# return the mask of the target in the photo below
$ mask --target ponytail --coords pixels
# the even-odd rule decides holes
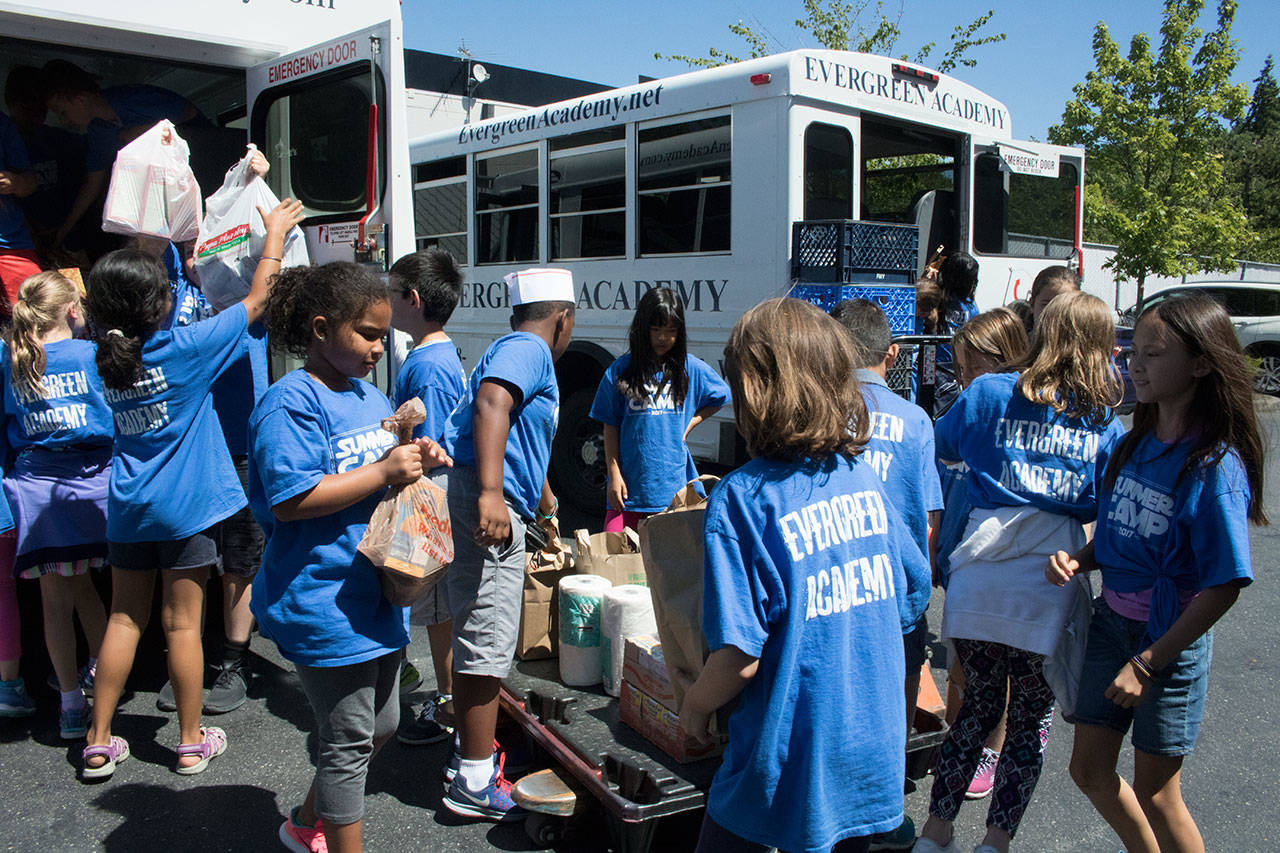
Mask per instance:
[[[29,277],[21,285],[12,312],[12,323],[7,335],[7,342],[11,356],[11,377],[18,398],[40,396],[40,384],[47,363],[41,337],[66,319],[67,309],[80,300],[76,285],[58,272],[48,270]]]
[[[144,341],[162,325],[172,305],[172,294],[164,266],[153,256],[134,249],[120,249],[103,256],[93,267],[88,277],[86,305],[98,345],[96,360],[98,371],[106,387],[115,390],[128,390],[143,377],[141,352]]]

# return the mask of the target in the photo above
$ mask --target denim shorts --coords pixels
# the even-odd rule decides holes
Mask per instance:
[[[906,671],[908,677],[917,672],[928,659],[927,643],[928,639],[928,627],[926,614],[922,614],[910,630],[903,636]]]
[[[211,566],[220,569],[221,565],[221,526],[217,524],[201,532],[180,540],[167,541],[121,542],[108,541],[108,562],[114,568],[128,570],[187,570]]]
[[[1134,708],[1122,708],[1103,695],[1127,660],[1147,647],[1141,642],[1147,624],[1116,614],[1100,595],[1094,603],[1076,709],[1070,722],[1105,727],[1123,734],[1132,727],[1132,742],[1135,749],[1156,756],[1184,756],[1192,753],[1203,715],[1212,650],[1212,632],[1207,632],[1188,647],[1171,663],[1156,673],[1156,679],[1143,702]]]

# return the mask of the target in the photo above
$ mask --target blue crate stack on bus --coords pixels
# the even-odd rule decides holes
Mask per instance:
[[[828,312],[842,300],[864,298],[878,303],[887,314],[893,335],[909,335],[915,332],[916,273],[918,261],[918,228],[912,225],[846,220],[809,220],[792,223],[792,287],[788,295],[811,303]]]

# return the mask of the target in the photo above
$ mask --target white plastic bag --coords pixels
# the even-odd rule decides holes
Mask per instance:
[[[195,262],[200,285],[205,297],[216,310],[222,310],[248,295],[258,260],[264,252],[266,231],[257,207],[270,211],[280,203],[265,181],[250,172],[249,164],[257,148],[250,143],[247,155],[226,173],[223,185],[207,199],[205,216],[201,224],[195,254]],[[295,226],[286,237],[282,259],[282,268],[310,263],[302,230]]]
[[[194,239],[199,232],[201,201],[200,190],[189,164],[189,147],[168,120],[162,120],[120,150],[116,155],[103,214],[103,230],[121,234],[154,236],[178,242]]]

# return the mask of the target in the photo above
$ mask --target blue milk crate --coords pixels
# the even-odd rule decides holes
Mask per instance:
[[[828,313],[838,304],[847,299],[862,298],[876,303],[883,309],[889,320],[891,333],[895,335],[909,335],[915,332],[915,285],[839,284],[806,284],[793,284],[788,295],[814,305]]]
[[[869,272],[896,276],[901,283],[914,283],[918,260],[918,229],[913,225],[845,220],[813,220],[793,223],[792,240],[792,279],[801,282],[832,282],[855,283]]]

